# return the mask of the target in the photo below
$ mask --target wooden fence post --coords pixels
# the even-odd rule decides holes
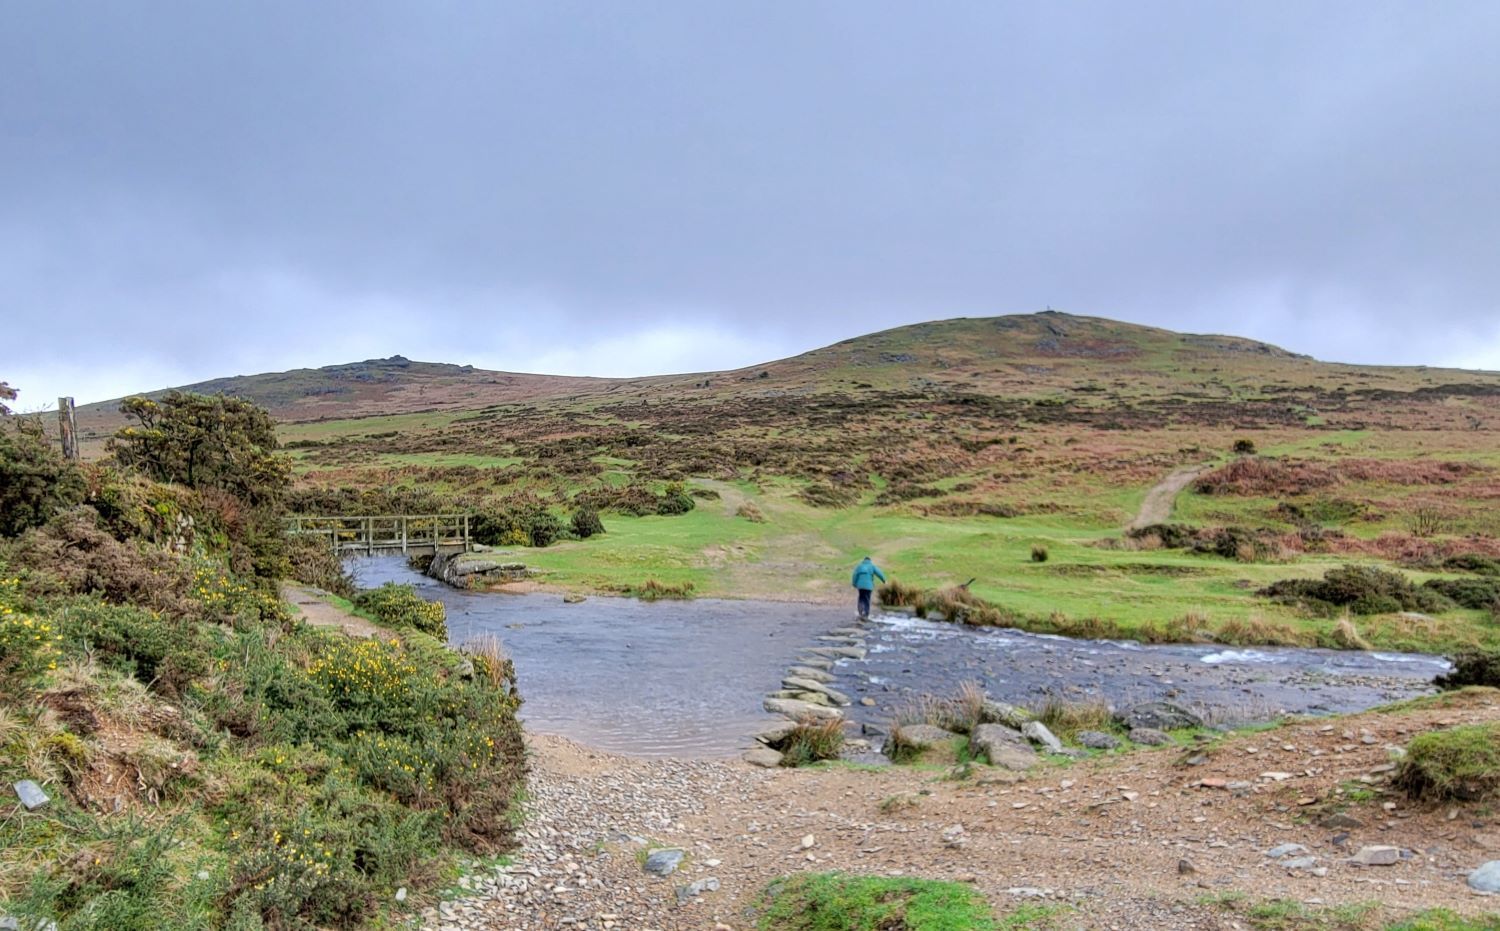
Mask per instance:
[[[79,459],[74,401],[73,397],[58,397],[58,417],[62,451],[65,458],[74,461]]]

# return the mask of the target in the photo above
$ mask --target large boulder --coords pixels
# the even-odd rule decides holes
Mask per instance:
[[[980,718],[982,723],[1003,725],[1018,731],[1026,723],[1034,719],[1034,715],[1026,709],[1006,703],[985,699],[981,707]]]
[[[481,581],[519,581],[530,577],[534,574],[524,563],[498,560],[492,556],[466,553],[450,554],[440,553],[433,558],[427,569],[427,575],[458,588],[471,588]]]
[[[1038,761],[1038,756],[1022,735],[1017,731],[1000,724],[989,723],[976,726],[970,738],[971,748],[986,757],[991,765],[1017,771],[1028,769]]]
[[[1200,717],[1180,706],[1167,702],[1151,702],[1134,706],[1117,715],[1117,720],[1128,729],[1144,728],[1162,731],[1166,731],[1204,726],[1204,721]]]
[[[836,708],[830,707],[790,698],[767,697],[763,702],[763,709],[770,713],[783,715],[793,720],[807,719],[821,721],[841,719],[844,715]]]

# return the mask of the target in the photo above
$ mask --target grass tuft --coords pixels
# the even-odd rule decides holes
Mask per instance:
[[[854,876],[836,873],[798,875],[772,881],[765,891],[757,925],[763,931],[963,931],[996,931],[997,926],[981,896],[971,888],[955,883],[903,877]]]
[[[1412,739],[1394,781],[1395,786],[1414,799],[1437,801],[1447,800],[1476,801],[1500,798],[1500,722],[1486,722],[1423,733]]]

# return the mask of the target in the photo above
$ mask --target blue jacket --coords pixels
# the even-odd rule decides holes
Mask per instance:
[[[852,577],[852,585],[857,589],[871,591],[875,588],[874,578],[878,578],[882,582],[886,582],[886,577],[881,571],[869,558],[865,558],[855,568]]]

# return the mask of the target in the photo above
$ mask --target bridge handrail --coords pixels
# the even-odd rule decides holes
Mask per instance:
[[[466,552],[471,548],[470,515],[466,513],[437,514],[289,515],[284,518],[289,533],[302,535],[326,536],[335,553],[363,550],[371,554],[378,550],[398,550],[405,552],[412,548],[461,546]]]

